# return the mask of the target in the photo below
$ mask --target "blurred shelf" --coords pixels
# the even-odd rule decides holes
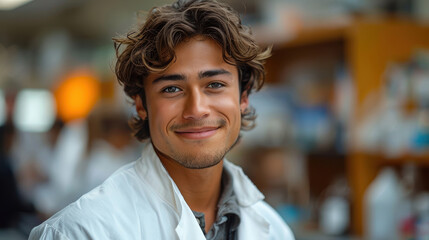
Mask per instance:
[[[329,235],[322,232],[315,226],[310,226],[313,224],[303,224],[299,225],[295,224],[290,226],[295,236],[296,240],[358,240],[362,239],[357,236],[349,235],[350,234],[340,235]]]
[[[354,236],[332,236],[328,235],[318,232],[308,232],[296,233],[295,231],[295,236],[296,240],[360,240],[361,238]]]
[[[346,24],[335,26],[322,26],[311,28],[302,28],[290,39],[281,43],[273,44],[273,55],[266,63],[267,75],[267,82],[277,83],[283,81],[286,66],[293,66],[294,62],[302,60],[315,60],[324,63],[328,61],[345,61],[349,67],[356,90],[356,108],[353,119],[358,119],[362,114],[360,110],[365,100],[371,93],[380,89],[384,83],[384,73],[391,62],[398,62],[407,61],[418,49],[429,49],[429,26],[420,24],[408,19],[389,17],[380,17],[376,18],[357,18]],[[366,189],[382,167],[386,165],[402,165],[410,162],[425,167],[429,166],[429,153],[418,154],[408,153],[395,157],[391,157],[378,153],[373,154],[360,152],[347,153],[346,160],[346,173],[353,192],[352,215],[352,233],[362,237],[363,231],[363,199]]]
[[[420,166],[429,167],[429,152],[415,153],[406,153],[395,156],[387,156],[386,154],[380,153],[366,153],[360,152],[362,153],[356,153],[357,155],[361,155],[361,159],[366,159],[366,161],[374,161],[374,164],[385,165],[401,165],[409,163],[413,163]]]
[[[292,38],[285,42],[273,45],[274,50],[288,48],[317,44],[324,42],[328,42],[341,41],[346,37],[348,29],[351,26],[347,25],[325,25],[317,27],[318,26],[304,28],[298,31]]]
[[[374,91],[379,91],[384,84],[385,79],[384,74],[390,63],[408,61],[411,57],[418,49],[429,48],[429,26],[424,26],[408,19],[394,18],[389,18],[379,19],[361,19],[354,24],[348,35],[346,52],[348,64],[352,73],[356,91],[356,101],[357,105],[355,110],[354,119],[358,119],[363,116],[362,107],[366,98]],[[391,158],[381,154],[372,155],[367,153],[350,153],[348,159],[348,173],[350,184],[353,190],[354,198],[352,215],[353,229],[355,233],[360,234],[364,233],[363,202],[364,195],[368,186],[375,178],[381,168],[386,165],[393,164],[402,164],[410,162],[414,162],[424,165],[428,165],[428,160],[427,155],[407,154]]]

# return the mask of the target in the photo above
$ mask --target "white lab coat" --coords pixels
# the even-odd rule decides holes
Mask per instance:
[[[110,177],[101,185],[83,196],[78,200],[56,214],[48,220],[32,230],[29,239],[123,239],[127,240],[131,239],[200,240],[206,240],[193,214],[173,180],[169,176],[153,149],[152,144],[147,144],[140,159],[121,168]],[[225,160],[224,165],[231,172],[233,180],[233,186],[240,207],[241,221],[238,231],[238,238],[244,240],[285,240],[294,239],[291,231],[275,211],[262,200],[263,196],[245,175],[240,168]]]

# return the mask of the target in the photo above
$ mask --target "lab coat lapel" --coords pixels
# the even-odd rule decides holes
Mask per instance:
[[[254,185],[243,172],[242,169],[225,160],[224,165],[230,172],[233,176],[233,181],[234,191],[237,197],[238,202],[241,207],[241,220],[238,231],[238,238],[241,240],[264,240],[269,238],[270,225],[268,221],[254,210],[253,206],[264,199],[263,195]]]
[[[252,208],[248,207],[241,210],[241,220],[238,231],[238,240],[268,240],[269,238],[270,225],[265,218],[260,215]]]
[[[165,202],[171,206],[180,217],[180,205],[175,188],[175,184],[163,166],[161,162],[155,152],[151,143],[147,143],[144,149],[142,154],[142,158],[137,162],[136,166],[136,170],[139,174],[139,175],[147,185],[148,187],[152,188],[155,193]]]
[[[194,215],[189,207],[181,195],[179,195],[179,197],[181,204],[181,216],[178,224],[175,230],[180,240],[190,240],[188,239],[197,240],[206,240],[206,239]],[[178,189],[174,189],[177,190],[178,192]]]
[[[171,206],[180,217],[178,224],[175,230],[180,240],[204,240],[206,239],[190,208],[189,208],[179,190],[174,182],[170,177],[160,161],[153,148],[152,144],[148,143],[143,151],[142,159],[139,162],[137,168],[140,173],[140,175],[154,190],[159,196],[162,199]]]

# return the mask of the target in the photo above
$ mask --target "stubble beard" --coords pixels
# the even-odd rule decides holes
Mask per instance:
[[[176,154],[172,157],[175,161],[181,165],[186,168],[193,169],[202,169],[211,167],[216,165],[220,163],[223,159],[227,152],[228,151],[219,151],[219,152],[211,154]]]
[[[169,157],[181,165],[186,168],[193,169],[202,169],[211,167],[216,165],[220,163],[223,159],[227,152],[235,145],[231,143],[231,146],[226,145],[226,141],[225,144],[222,148],[213,149],[209,152],[203,150],[205,149],[198,149],[203,151],[186,152],[175,149],[175,147],[170,145],[171,155]],[[200,121],[191,122],[184,124],[177,124],[172,126],[170,130],[173,132],[180,129],[191,127],[201,127],[209,125],[219,126],[219,128],[226,126],[226,122],[223,118],[214,122]],[[203,139],[201,142],[197,142],[195,148],[204,148]],[[197,146],[201,144],[201,147]]]
[[[212,152],[201,151],[197,151],[194,153],[189,153],[176,151],[170,151],[171,155],[165,157],[167,157],[183,166],[183,167],[191,169],[202,169],[211,167],[216,165],[220,163],[224,158],[227,153],[235,146],[239,139],[239,136],[237,136],[234,142],[229,145],[225,145],[220,149],[213,150]],[[170,150],[174,150],[173,146],[169,146]],[[202,145],[201,148],[205,148]]]
[[[225,156],[238,142],[240,138],[240,134],[237,134],[235,140],[231,143],[224,142],[222,147],[218,146],[214,146],[214,148],[210,150],[202,151],[183,151],[183,149],[179,149],[170,142],[167,141],[167,145],[168,151],[164,153],[158,149],[155,148],[158,154],[166,158],[176,162],[182,166],[189,169],[203,169],[208,168],[214,166],[218,164],[223,160]],[[173,132],[176,130],[181,129],[187,127],[199,127],[207,125],[216,125],[220,128],[226,126],[226,121],[222,119],[210,124],[206,122],[192,122],[184,124],[178,125],[174,125],[169,129]],[[194,142],[196,148],[205,148],[204,140],[201,140],[201,142]],[[229,138],[227,136],[225,140]]]
[[[201,169],[208,168],[214,166],[218,164],[223,160],[225,156],[236,143],[238,140],[238,136],[233,143],[229,145],[226,144],[220,148],[213,149],[209,152],[205,151],[196,151],[192,152],[178,151],[170,151],[171,156],[167,156],[182,166],[186,168],[193,169]],[[204,148],[205,146],[201,143],[201,147],[195,146],[197,148]],[[173,150],[172,146],[170,146],[170,150]]]

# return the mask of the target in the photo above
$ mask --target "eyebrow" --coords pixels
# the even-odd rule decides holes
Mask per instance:
[[[224,69],[215,69],[213,70],[209,70],[202,72],[199,73],[199,77],[200,79],[205,78],[207,78],[219,75],[232,75],[231,72],[228,71]]]
[[[213,77],[219,75],[232,75],[232,73],[224,69],[213,69],[215,70],[200,71],[198,75],[199,79]],[[163,75],[153,80],[153,84],[163,81],[177,81],[186,80],[186,76],[182,74],[171,74],[169,75]]]
[[[153,80],[152,84],[162,81],[175,81],[184,80],[187,78],[184,75],[180,74],[173,74],[169,75],[163,75]]]

